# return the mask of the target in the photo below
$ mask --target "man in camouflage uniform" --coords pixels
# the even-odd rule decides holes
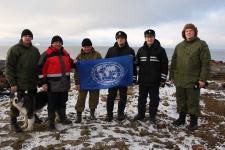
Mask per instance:
[[[32,33],[29,29],[24,29],[21,34],[21,38],[18,44],[15,45],[10,48],[7,53],[5,68],[6,73],[6,77],[11,87],[11,92],[22,92],[26,90],[27,90],[29,95],[33,95],[36,94],[37,90],[36,86],[38,77],[38,62],[40,55],[39,50],[35,47],[33,46],[31,42],[33,38],[33,34]],[[19,115],[19,111],[11,102],[10,109],[11,125],[11,129],[16,132],[22,132],[22,130],[17,124],[17,118]]]
[[[99,102],[99,90],[81,90],[80,87],[80,81],[77,70],[75,70],[74,78],[75,80],[75,84],[78,91],[78,97],[77,102],[75,106],[75,108],[77,111],[77,117],[75,121],[75,123],[80,123],[82,120],[82,112],[84,111],[86,98],[87,98],[87,94],[89,93],[89,101],[90,115],[90,119],[93,120],[97,120],[97,118],[95,116],[95,109],[96,109]],[[92,43],[90,39],[89,38],[85,38],[82,42],[82,48],[80,54],[78,54],[75,60],[79,61],[94,60],[98,59],[102,59],[102,58],[101,54],[92,47]]]
[[[173,54],[172,59],[170,74],[170,79],[176,86],[177,110],[179,114],[179,118],[173,122],[174,125],[179,126],[185,124],[186,118],[186,114],[190,114],[190,125],[188,126],[188,130],[193,131],[197,129],[198,117],[201,115],[200,110],[199,100],[200,94],[200,88],[205,86],[206,81],[210,70],[210,62],[211,58],[210,53],[208,46],[205,41],[200,40],[197,36],[198,32],[197,28],[192,24],[186,24],[182,32],[183,41],[177,45]],[[195,88],[194,87],[195,84],[199,85],[199,87]]]

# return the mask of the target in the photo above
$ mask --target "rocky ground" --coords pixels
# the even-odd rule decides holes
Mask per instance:
[[[160,96],[161,98],[158,115],[158,120],[157,124],[151,124],[148,119],[148,117],[142,121],[134,121],[133,118],[137,111],[138,86],[129,89],[128,96],[128,101],[126,109],[127,119],[124,121],[117,121],[116,118],[110,123],[103,121],[106,113],[106,98],[107,94],[106,90],[101,90],[100,102],[96,114],[98,117],[98,121],[91,121],[89,118],[89,111],[86,106],[83,116],[83,120],[81,124],[64,125],[57,124],[58,132],[50,132],[46,131],[47,127],[47,111],[46,107],[42,112],[38,114],[44,121],[43,123],[35,125],[32,131],[19,133],[15,133],[9,130],[9,119],[8,114],[9,110],[9,106],[8,102],[0,102],[0,109],[0,149],[32,149],[36,150],[43,149],[83,149],[87,150],[92,149],[157,149],[192,149],[196,150],[213,149],[225,149],[225,88],[222,86],[225,80],[224,71],[224,66],[223,62],[212,62],[212,70],[210,76],[209,84],[207,89],[202,89],[201,104],[202,115],[199,119],[199,129],[194,132],[187,131],[186,127],[189,123],[189,116],[187,119],[187,125],[179,127],[175,127],[170,123],[177,118],[175,96],[175,87],[168,82],[165,88],[160,89]],[[74,121],[76,115],[74,107],[76,101],[77,93],[72,82],[72,88],[69,95],[69,101],[67,105],[67,111],[68,117]],[[23,116],[20,116],[18,120],[20,125],[22,125]],[[116,117],[117,100],[116,100],[114,112]]]

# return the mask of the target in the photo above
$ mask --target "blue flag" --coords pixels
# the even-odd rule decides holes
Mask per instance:
[[[80,89],[83,90],[105,89],[109,88],[127,86],[132,86],[133,82],[133,57],[128,55],[127,56],[115,57],[111,58],[94,60],[80,61],[77,62],[77,69],[80,82]]]

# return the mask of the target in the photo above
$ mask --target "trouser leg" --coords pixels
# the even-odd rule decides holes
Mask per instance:
[[[99,102],[99,90],[90,90],[89,93],[89,105],[90,111],[92,109],[96,109]]]
[[[155,117],[157,113],[160,99],[159,96],[159,87],[157,86],[152,86],[150,87],[149,88],[149,100],[150,98],[149,107],[149,113],[150,117]]]
[[[99,90],[90,90],[89,93],[90,97],[89,98],[89,102],[90,114],[90,118],[93,120],[97,120],[97,118],[95,116],[95,109],[96,109],[99,102]]]
[[[59,92],[57,98],[58,96],[57,101],[58,109],[60,120],[61,123],[64,124],[69,124],[73,122],[69,120],[66,115],[66,103],[68,99],[68,92]]]
[[[187,96],[188,98],[187,97],[188,101],[187,100],[188,113],[191,115],[193,115],[200,116],[201,114],[199,101],[200,102],[199,98],[200,96],[200,89],[195,89],[189,88],[191,89],[186,89]]]
[[[107,116],[108,114],[111,118],[113,115],[114,102],[117,95],[117,90],[119,89],[115,88],[111,88],[109,89],[108,90],[107,105]]]
[[[119,87],[120,99],[118,103],[118,115],[124,115],[124,111],[126,106],[127,98],[127,87],[121,87],[120,89]]]
[[[139,90],[138,105],[138,114],[145,116],[146,108],[147,99],[148,93],[148,87],[141,85],[139,85]]]
[[[187,114],[188,112],[187,102],[188,100],[186,90],[185,88],[177,87],[176,90],[176,94],[177,108],[177,112],[179,113],[183,113]]]
[[[83,111],[85,107],[85,103],[88,91],[86,90],[79,90],[78,95],[77,104],[76,102],[75,109],[79,112],[83,112]]]
[[[48,130],[55,130],[55,120],[54,122],[55,118],[55,112],[57,107],[56,102],[57,104],[56,99],[57,96],[56,93],[50,92],[48,92],[48,115],[49,123]]]

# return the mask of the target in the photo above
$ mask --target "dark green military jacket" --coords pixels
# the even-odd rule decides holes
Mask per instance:
[[[37,66],[40,55],[39,50],[31,44],[30,45],[29,47],[25,47],[22,43],[22,40],[20,40],[19,43],[13,46],[8,50],[7,54],[5,67],[6,77],[8,81],[11,86],[17,86],[17,88],[23,90],[36,88],[37,81],[38,77],[38,70]]]
[[[96,51],[95,50],[92,46],[92,49],[90,53],[85,53],[81,48],[81,51],[76,58],[76,60],[80,61],[91,60],[102,59],[102,57],[100,53]],[[77,84],[75,85],[80,84],[77,70],[75,70],[74,78],[75,80],[75,84]]]
[[[193,41],[187,41],[185,40],[178,44],[176,47],[172,57],[170,76],[169,78],[174,80],[175,84],[177,87],[188,88],[193,88],[195,83],[199,81],[199,80],[204,82],[207,80],[209,72],[210,72],[210,65],[211,57],[210,52],[208,46],[205,41],[200,40],[197,36]]]

